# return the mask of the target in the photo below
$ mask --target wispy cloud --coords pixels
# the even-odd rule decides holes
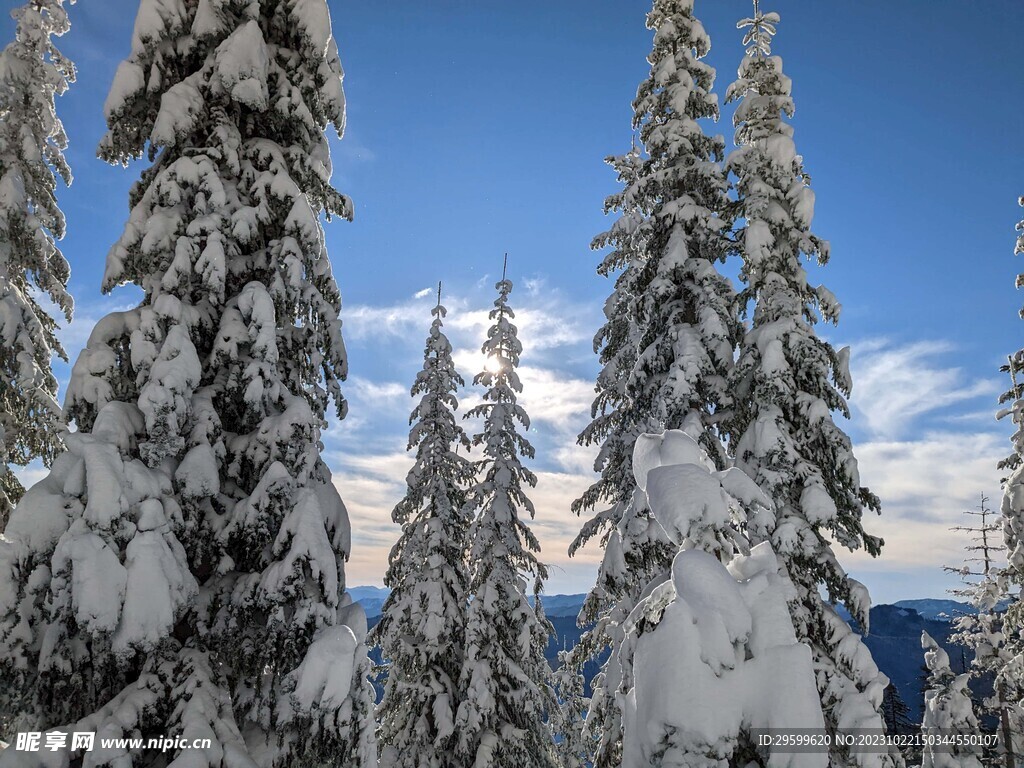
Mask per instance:
[[[959,367],[945,364],[944,360],[956,351],[951,345],[941,341],[923,341],[899,345],[883,339],[864,342],[855,347],[852,361],[854,388],[851,404],[873,435],[888,438],[896,438],[907,434],[920,417],[964,403],[980,396],[992,396],[999,388],[994,381],[969,376]]]

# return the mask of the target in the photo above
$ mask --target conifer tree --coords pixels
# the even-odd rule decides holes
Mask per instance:
[[[973,709],[970,690],[967,685],[969,674],[956,675],[950,670],[948,654],[938,646],[927,632],[923,632],[921,642],[929,675],[924,698],[924,714],[921,731],[924,736],[941,737],[977,735],[980,731],[978,721]],[[925,743],[922,757],[922,768],[981,768],[983,764],[981,747],[970,744],[933,744]]]
[[[552,738],[544,719],[556,700],[551,685],[551,670],[543,654],[553,629],[543,614],[540,592],[548,570],[538,559],[539,543],[521,515],[536,513],[524,487],[534,488],[537,477],[522,464],[522,457],[533,458],[534,449],[519,428],[529,431],[530,419],[517,399],[522,387],[517,371],[522,350],[508,298],[513,284],[504,278],[495,285],[499,294],[489,315],[493,322],[482,350],[487,360],[485,369],[474,377],[474,384],[487,388],[482,403],[466,413],[467,418],[483,417],[482,431],[473,436],[473,442],[484,454],[475,466],[477,478],[467,497],[472,516],[469,555],[471,574],[464,663],[460,680],[466,697],[459,709],[456,726],[461,764],[475,768],[547,768],[557,765]],[[527,600],[528,579],[533,579],[534,606]]]
[[[45,296],[70,322],[73,304],[67,289],[70,268],[55,242],[65,235],[65,220],[56,200],[56,174],[68,185],[72,174],[63,154],[68,141],[55,109],[55,96],[63,93],[76,76],[73,64],[60,53],[52,39],[66,33],[70,27],[63,0],[34,0],[11,12],[16,21],[15,39],[0,52],[0,532],[4,527],[11,510],[25,491],[10,466],[24,466],[37,457],[49,466],[59,449],[63,415],[57,401],[57,383],[50,366],[53,355],[67,359],[56,334],[57,322],[38,300]]]
[[[549,715],[549,726],[556,743],[559,768],[586,768],[591,754],[592,745],[588,737],[585,723],[590,704],[589,698],[585,697],[585,678],[571,657],[572,650],[564,649],[558,653],[559,666],[553,672],[552,682],[558,702]]]
[[[837,350],[814,333],[817,320],[837,322],[840,306],[825,286],[811,286],[801,260],[805,256],[826,264],[829,245],[810,231],[815,198],[793,140],[793,128],[784,120],[794,113],[790,79],[783,73],[781,58],[771,55],[771,42],[779,16],[761,13],[755,2],[755,16],[740,22],[747,51],[726,98],[739,102],[734,115],[737,148],[730,153],[725,166],[735,177],[734,218],[743,222],[736,232],[736,247],[742,258],[740,308],[753,304],[752,327],[744,334],[730,383],[733,406],[727,430],[737,466],[754,479],[775,503],[777,520],[771,536],[773,547],[783,560],[799,594],[790,606],[799,638],[812,648],[828,727],[882,727],[879,709],[887,679],[879,673],[867,650],[818,591],[823,586],[830,602],[843,602],[866,633],[869,627],[867,590],[843,571],[832,549],[833,541],[851,550],[861,548],[876,557],[883,542],[864,531],[863,510],[879,511],[879,500],[861,485],[849,438],[834,421],[833,412],[849,416],[846,400],[851,388],[847,349]],[[854,762],[873,761],[881,756],[859,753]],[[840,748],[835,760],[854,759]]]
[[[1003,616],[1002,634],[1004,661],[996,676],[994,686],[995,696],[1001,708],[999,731],[1001,736],[1000,746],[1004,763],[1008,768],[1024,756],[1024,600],[1021,593],[1024,588],[1024,384],[1019,380],[1024,368],[1024,348],[1009,356],[1008,364],[1002,369],[1010,375],[1012,387],[999,398],[1004,407],[998,414],[999,419],[1010,415],[1015,430],[1011,440],[1014,451],[999,464],[999,469],[1009,469],[1009,476],[1004,479],[1000,513],[1007,563],[1005,574],[1008,592],[1015,589],[1016,593]],[[1016,255],[1024,254],[1024,220],[1017,225]],[[1017,276],[1017,287],[1024,286],[1024,273]],[[1024,206],[1024,196],[1018,202]],[[1024,319],[1024,308],[1019,314]]]
[[[375,758],[364,613],[345,591],[344,562],[351,548],[348,515],[319,452],[331,401],[339,418],[346,412],[339,384],[347,372],[338,293],[325,247],[320,215],[351,217],[352,203],[330,185],[331,165],[325,128],[344,128],[342,71],[325,0],[176,3],[141,0],[129,57],[119,67],[105,106],[108,128],[99,152],[106,161],[125,164],[146,153],[151,162],[131,191],[128,225],[108,255],[103,288],[134,282],[145,292],[139,307],[101,319],[74,367],[65,405],[77,428],[47,477],[30,489],[12,515],[0,554],[0,713],[12,713],[24,728],[96,731],[100,736],[211,738],[211,748],[168,753],[122,749],[118,762],[140,766],[370,766]],[[116,756],[92,752],[97,765]]]
[[[1005,549],[1001,542],[1000,527],[995,512],[987,507],[988,497],[982,494],[980,505],[976,510],[966,510],[964,514],[973,519],[972,523],[954,527],[950,530],[969,534],[963,566],[943,568],[948,572],[958,574],[965,584],[950,591],[966,601],[974,609],[954,619],[955,633],[950,637],[953,641],[974,651],[969,673],[974,677],[1002,680],[1004,671],[1013,658],[1012,644],[1007,644],[1005,604],[1009,596],[1009,571],[1001,565],[1000,560]],[[1004,699],[1005,684],[995,686],[994,694],[985,698],[976,705],[980,714],[992,715],[998,728],[1011,717],[1013,705]]]
[[[651,518],[648,510],[633,505],[634,480],[631,465],[634,444],[639,434],[685,428],[723,468],[726,460],[716,425],[729,401],[726,383],[739,333],[731,284],[716,268],[728,253],[727,224],[719,215],[727,206],[727,185],[720,164],[725,147],[720,137],[708,137],[698,121],[718,118],[718,101],[712,92],[716,72],[704,60],[711,42],[693,9],[693,0],[655,0],[646,22],[654,34],[649,76],[640,84],[634,104],[633,127],[644,149],[609,160],[624,187],[606,200],[605,211],[620,214],[610,229],[593,241],[593,248],[612,247],[597,271],[607,277],[620,271],[605,310],[607,321],[594,340],[603,367],[597,380],[592,423],[580,434],[580,443],[600,446],[595,468],[602,476],[573,505],[573,511],[597,510],[571,546],[570,555],[598,535],[606,550],[595,587],[589,593],[580,618],[583,623],[596,622],[567,660],[577,668],[621,639],[619,627],[651,578],[666,578],[676,548]],[[608,697],[616,684],[606,668],[596,679],[588,726],[597,742],[597,766],[617,765],[621,746],[621,717]]]
[[[442,329],[446,308],[440,304],[440,295],[425,348],[424,363],[412,388],[412,395],[421,397],[410,418],[409,450],[416,449],[416,462],[407,477],[407,493],[391,515],[402,528],[402,535],[392,550],[385,582],[392,590],[382,608],[382,615],[371,636],[389,664],[383,699],[378,709],[382,767],[439,768],[459,766],[456,750],[455,714],[464,697],[460,685],[464,649],[468,580],[466,557],[468,526],[465,494],[473,479],[473,465],[456,451],[469,442],[454,416],[458,406],[455,392],[464,384],[453,363],[451,346]]]
[[[883,695],[882,714],[887,733],[898,735],[908,735],[914,732],[917,727],[911,718],[909,707],[903,699],[894,683],[890,682],[886,687]]]

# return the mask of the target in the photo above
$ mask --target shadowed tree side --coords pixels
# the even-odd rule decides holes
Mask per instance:
[[[62,94],[75,78],[75,66],[58,51],[53,39],[66,33],[70,27],[63,0],[34,0],[10,12],[16,22],[15,39],[0,52],[0,532],[4,529],[11,511],[25,491],[10,467],[26,465],[38,457],[49,467],[61,446],[59,435],[64,426],[51,364],[54,355],[67,359],[56,333],[57,321],[39,301],[44,296],[70,323],[73,303],[67,289],[70,267],[55,242],[65,235],[65,220],[56,200],[56,175],[70,185],[72,174],[63,154],[68,142],[55,108],[55,96]]]
[[[119,66],[105,106],[108,128],[99,152],[108,162],[125,164],[144,155],[151,161],[131,190],[129,222],[107,257],[104,289],[131,282],[144,291],[139,307],[100,319],[74,367],[65,407],[77,427],[48,476],[29,490],[13,514],[0,553],[0,710],[24,730],[95,731],[102,737],[178,735],[212,740],[207,750],[92,752],[88,758],[181,768],[295,767],[328,763],[363,768],[376,762],[365,616],[346,591],[344,562],[351,548],[348,515],[319,451],[329,408],[344,417],[340,383],[347,373],[338,292],[326,251],[320,215],[351,218],[352,203],[332,187],[326,127],[344,128],[342,71],[325,0],[169,4],[158,0],[141,0],[129,57]],[[0,766],[15,758],[7,749]]]

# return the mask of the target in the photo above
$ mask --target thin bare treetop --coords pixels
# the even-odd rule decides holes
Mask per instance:
[[[754,13],[752,17],[741,19],[737,24],[738,29],[747,29],[742,42],[746,50],[746,55],[751,57],[771,55],[771,41],[776,32],[776,25],[780,19],[779,15],[775,12],[761,13],[759,6],[759,0],[754,0]]]

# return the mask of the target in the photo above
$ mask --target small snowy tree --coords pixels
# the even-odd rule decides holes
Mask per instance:
[[[972,524],[957,526],[951,530],[967,533],[970,538],[965,548],[967,552],[963,565],[959,567],[945,567],[946,571],[958,574],[964,582],[964,586],[951,590],[959,597],[966,600],[973,610],[954,619],[955,632],[950,639],[972,650],[971,675],[998,681],[992,696],[986,697],[981,703],[981,712],[995,718],[997,731],[1012,718],[1013,704],[1005,699],[1006,689],[1004,671],[1013,659],[1012,644],[1007,645],[1005,604],[1009,596],[1008,572],[998,560],[1005,549],[1001,542],[999,522],[994,511],[987,507],[988,498],[983,494],[977,510],[966,510],[964,514],[978,521]]]
[[[344,127],[342,71],[325,0],[176,3],[141,0],[129,58],[120,65],[105,106],[109,129],[99,151],[107,161],[125,164],[146,152],[152,161],[130,193],[129,223],[108,256],[103,287],[132,282],[145,292],[139,307],[100,320],[73,369],[65,405],[77,428],[46,478],[27,491],[11,518],[0,553],[0,710],[31,730],[97,731],[100,738],[167,736],[211,739],[210,749],[161,754],[139,748],[89,754],[88,762],[201,768],[370,765],[376,760],[363,611],[345,591],[344,563],[350,548],[349,517],[320,455],[331,400],[339,417],[346,411],[339,384],[346,372],[337,290],[324,242],[320,215],[351,217],[351,202],[331,187],[327,124]]]
[[[914,733],[917,729],[915,722],[911,719],[910,708],[903,699],[894,683],[890,682],[885,689],[883,697],[882,714],[887,733],[898,735],[908,735]]]
[[[670,580],[660,585],[638,604],[627,623],[626,642],[617,650],[631,684],[625,699],[623,768],[714,766],[736,768],[787,763],[789,756],[758,749],[752,730],[824,728],[810,650],[795,637],[786,602],[795,589],[766,541],[747,554],[731,558],[727,566],[705,551],[684,548],[675,559]],[[801,765],[825,768],[830,764],[827,752],[801,755]]]
[[[790,79],[783,74],[781,58],[769,54],[778,14],[759,12],[742,22],[747,49],[736,81],[729,87],[728,100],[739,101],[734,117],[737,147],[726,160],[737,190],[733,216],[743,222],[736,232],[736,246],[743,260],[740,276],[746,285],[740,295],[741,307],[753,302],[753,324],[743,338],[731,380],[733,407],[728,428],[737,466],[754,478],[775,504],[777,521],[770,540],[795,583],[798,597],[790,604],[799,639],[812,646],[825,719],[830,728],[883,728],[879,710],[887,680],[876,668],[866,647],[851,632],[819,590],[824,587],[830,601],[844,602],[864,632],[868,631],[868,591],[844,572],[832,549],[832,543],[878,555],[883,541],[864,531],[863,510],[879,510],[879,500],[861,485],[849,438],[832,419],[835,411],[847,417],[851,382],[848,367],[848,348],[838,351],[815,334],[814,323],[820,318],[835,323],[840,306],[827,288],[809,284],[801,256],[827,262],[829,246],[810,231],[815,199],[793,140],[793,128],[783,119],[794,114]],[[837,747],[836,759],[863,765],[888,760],[887,756],[861,753],[854,756]]]
[[[55,172],[68,185],[72,175],[63,154],[68,142],[53,101],[75,78],[75,66],[58,51],[52,38],[63,35],[70,27],[62,0],[34,0],[11,12],[16,21],[15,40],[0,51],[0,532],[24,489],[11,470],[11,465],[22,466],[39,457],[48,466],[59,449],[62,414],[56,399],[58,385],[50,367],[54,353],[67,360],[56,334],[57,323],[38,299],[44,296],[71,321],[72,300],[66,289],[70,267],[54,242],[65,235],[65,219],[57,204]]]
[[[567,661],[578,666],[599,655],[621,635],[617,629],[651,578],[666,574],[676,549],[651,522],[647,509],[631,507],[635,485],[630,465],[635,440],[642,433],[686,427],[722,468],[727,460],[715,426],[729,401],[726,384],[739,332],[731,283],[716,268],[728,253],[727,224],[719,216],[727,207],[727,185],[720,163],[725,148],[721,137],[706,135],[698,120],[718,119],[714,69],[702,60],[710,50],[710,40],[693,10],[693,0],[655,0],[646,22],[654,34],[649,76],[639,84],[632,123],[644,149],[610,160],[624,188],[607,199],[604,210],[621,214],[610,229],[593,241],[593,248],[612,247],[597,271],[607,276],[621,270],[605,308],[607,321],[594,340],[603,367],[597,380],[592,423],[580,434],[580,443],[600,446],[596,466],[601,478],[573,504],[573,511],[598,510],[573,543],[570,555],[598,535],[605,547],[605,557],[580,617],[583,623],[597,622]],[[607,698],[607,669],[597,680],[588,725],[598,742],[596,765],[617,765],[621,735],[616,709]]]
[[[938,740],[958,735],[976,735],[980,732],[977,718],[974,712],[970,691],[967,684],[969,674],[955,675],[950,668],[948,654],[938,646],[928,632],[922,632],[921,642],[929,675],[924,696],[924,716],[920,732],[925,736],[938,737]],[[922,758],[922,768],[983,768],[981,747],[968,744],[940,743],[933,744],[925,743]]]
[[[477,480],[469,492],[468,505],[474,516],[470,531],[469,561],[472,571],[461,684],[466,696],[457,714],[460,761],[474,768],[546,768],[557,765],[552,738],[544,719],[556,700],[551,685],[551,670],[543,654],[553,629],[543,614],[540,592],[548,571],[538,559],[539,542],[522,517],[522,511],[534,517],[534,508],[523,486],[535,487],[536,476],[522,464],[521,457],[532,458],[535,450],[518,429],[529,430],[529,417],[516,398],[523,389],[517,372],[522,348],[508,303],[512,282],[504,279],[495,285],[499,295],[489,316],[493,322],[482,350],[487,360],[485,370],[475,376],[474,383],[486,387],[483,403],[466,413],[467,418],[483,417],[482,431],[473,436],[473,445],[482,447],[483,457],[476,464]],[[527,600],[528,578],[532,579],[536,608]]]
[[[556,743],[559,768],[586,768],[591,754],[592,743],[587,734],[586,717],[591,701],[584,695],[585,685],[584,675],[579,670],[570,655],[572,651],[567,649],[559,652],[558,657],[559,664],[553,675],[552,680],[558,703],[549,714],[549,726]]]
[[[412,395],[421,397],[410,418],[409,449],[416,448],[416,461],[407,478],[407,493],[391,515],[402,528],[402,535],[392,550],[385,583],[392,590],[383,606],[381,619],[372,632],[373,643],[380,646],[388,667],[383,699],[378,709],[381,765],[390,768],[439,768],[459,766],[456,750],[455,714],[463,699],[459,681],[463,663],[468,584],[466,491],[473,478],[473,465],[456,451],[469,442],[454,416],[458,404],[455,393],[464,382],[454,367],[451,346],[441,327],[447,310],[439,302],[432,312],[434,318],[426,344],[423,366],[412,388]]]
[[[779,719],[770,724],[766,715],[772,687],[761,673],[746,674],[768,660],[760,657],[764,646],[793,644],[794,631],[786,605],[794,590],[766,544],[757,549],[758,557],[746,560],[751,532],[762,539],[771,515],[770,502],[751,479],[735,468],[720,470],[705,450],[686,431],[672,430],[659,434],[644,434],[636,442],[632,464],[635,479],[634,506],[645,508],[678,552],[671,578],[652,579],[641,594],[641,600],[620,627],[623,639],[614,645],[603,683],[609,686],[608,696],[619,708],[624,730],[622,766],[687,765],[702,756],[722,761],[721,765],[745,765],[752,757],[751,727],[782,727]],[[786,668],[801,716],[791,719],[791,727],[811,727],[822,720],[809,655],[805,649],[804,675],[778,657],[771,664]],[[726,572],[723,563],[757,583],[749,593],[756,612],[775,627],[763,626],[759,640],[751,637],[751,612],[736,606],[735,579]],[[760,659],[736,674],[726,674],[737,666],[722,656],[726,645],[743,660]],[[711,628],[721,622],[711,614],[722,610],[729,637]],[[690,629],[699,613],[709,613],[698,636]],[[708,590],[703,608],[692,603],[694,591]],[[811,691],[809,709],[798,693]],[[688,608],[673,599],[689,594]],[[758,561],[759,566],[748,568],[741,563]],[[709,606],[720,600],[722,605],[709,612]],[[686,592],[680,592],[680,579],[686,582]]]

